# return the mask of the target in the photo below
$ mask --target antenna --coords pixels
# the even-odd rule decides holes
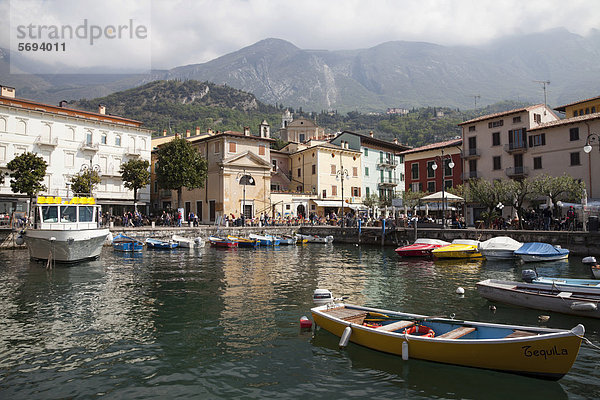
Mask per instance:
[[[549,85],[550,83],[550,81],[545,81],[535,80],[533,81],[539,83],[543,85],[544,97],[544,103],[545,107],[547,107],[546,90],[546,85]]]
[[[473,95],[475,104],[475,111],[477,108],[477,99],[478,99],[482,96],[478,95]]]

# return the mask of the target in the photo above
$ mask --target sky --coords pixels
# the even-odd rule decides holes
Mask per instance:
[[[80,26],[84,19],[102,29],[117,26],[131,20],[147,29],[147,35],[142,38],[99,38],[92,46],[88,39],[67,41],[66,52],[19,52],[24,56],[32,58],[32,64],[56,64],[84,67],[115,65],[123,67],[165,69],[183,65],[205,62],[267,38],[284,39],[303,49],[335,50],[365,48],[393,40],[430,42],[442,45],[483,45],[502,36],[532,33],[563,27],[573,33],[585,36],[591,29],[600,28],[600,1],[592,0],[425,0],[190,0],[131,0],[126,2],[114,0],[0,0],[0,13],[10,16],[10,29],[3,23],[0,46],[15,51],[19,43],[26,44],[31,37],[17,38],[16,26]]]

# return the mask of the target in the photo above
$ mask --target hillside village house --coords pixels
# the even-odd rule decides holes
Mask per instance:
[[[28,152],[38,153],[48,164],[47,172],[43,183],[48,189],[42,194],[66,198],[73,195],[67,183],[70,178],[86,168],[93,168],[99,171],[101,182],[93,193],[104,212],[120,213],[123,206],[133,206],[133,192],[124,188],[119,171],[121,164],[131,159],[139,158],[150,161],[151,131],[143,128],[141,122],[108,114],[104,106],[99,106],[98,112],[89,112],[65,107],[63,101],[58,107],[33,101],[17,98],[13,88],[0,87],[0,169],[4,174],[8,162],[21,153]],[[26,210],[26,195],[12,193],[10,186],[10,177],[0,187],[0,213],[8,214],[15,210]],[[150,201],[149,187],[138,190],[138,204],[143,212]]]
[[[397,138],[394,142],[390,142],[375,138],[373,132],[368,135],[363,135],[348,131],[343,131],[330,141],[333,144],[340,145],[347,143],[348,148],[362,152],[361,158],[362,188],[361,193],[363,197],[367,197],[373,194],[377,195],[380,199],[388,199],[401,198],[405,185],[404,157],[401,153],[411,148],[398,143]]]
[[[214,132],[210,130],[205,134],[199,134],[199,129],[196,130],[196,135],[192,136],[187,132],[185,137],[207,160],[208,167],[206,185],[202,188],[189,190],[184,188],[182,192],[182,204],[186,217],[191,212],[198,216],[198,222],[209,223],[215,222],[220,217],[226,216],[237,218],[243,214],[246,218],[252,218],[263,213],[268,214],[271,209],[271,171],[270,146],[274,139],[270,138],[270,126],[264,121],[259,127],[259,135],[252,135],[249,128],[244,128],[244,132]],[[152,170],[152,201],[154,209],[168,209],[177,207],[176,191],[161,190],[156,182],[155,175],[156,153],[153,151]],[[155,138],[153,145],[159,145],[174,138],[174,136]]]

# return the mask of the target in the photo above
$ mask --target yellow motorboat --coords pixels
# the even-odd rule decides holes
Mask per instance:
[[[455,239],[450,245],[441,247],[433,250],[432,255],[437,258],[482,258],[483,256],[479,250],[479,246],[480,242],[476,240],[464,239]]]
[[[404,361],[412,358],[436,362],[501,371],[552,380],[558,380],[569,371],[576,359],[585,330],[582,324],[568,330],[466,321],[404,313],[345,304],[335,304],[329,303],[311,309],[315,324],[341,338],[339,343],[342,348],[351,342],[376,350],[401,356]]]

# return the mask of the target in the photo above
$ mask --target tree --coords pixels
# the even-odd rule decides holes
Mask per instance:
[[[196,149],[187,140],[178,137],[164,144],[159,147],[157,154],[158,161],[156,167],[156,174],[159,187],[164,189],[177,191],[177,208],[181,208],[181,195],[183,186],[190,189],[203,187],[207,174],[207,162]]]
[[[527,178],[520,180],[509,180],[507,195],[511,197],[511,204],[517,213],[519,225],[519,229],[522,229],[522,223],[524,214],[523,211],[523,204],[532,200],[537,196],[536,185],[534,184],[534,180]]]
[[[419,204],[421,198],[428,194],[427,193],[420,191],[412,192],[414,191],[407,190],[402,193],[403,203],[406,208],[411,209],[413,208]]]
[[[370,194],[364,198],[363,203],[367,207],[374,212],[374,207],[378,205],[379,203],[379,199],[377,195],[378,194]]]
[[[135,211],[137,211],[137,193],[139,189],[150,184],[150,173],[149,168],[150,164],[147,160],[133,159],[121,165],[119,172],[120,172],[125,187],[130,190],[133,190],[133,198]]]
[[[495,210],[496,206],[500,203],[512,204],[512,197],[507,195],[509,188],[509,180],[499,180],[489,181],[481,179],[471,179],[465,187],[464,185],[464,197],[466,202],[478,204],[485,207],[486,211],[482,215],[487,226],[489,226],[493,218],[499,215]]]
[[[71,189],[74,194],[87,194],[91,195],[96,185],[102,182],[98,172],[94,169],[86,168],[86,169],[71,177],[69,182]]]
[[[565,174],[557,177],[544,174],[537,177],[534,182],[536,191],[542,195],[547,196],[550,198],[551,203],[555,205],[559,200],[568,201],[579,202],[584,195],[585,185],[582,181],[577,180],[570,176]]]
[[[42,183],[45,177],[48,164],[44,159],[31,152],[26,152],[17,156],[6,165],[10,171],[11,182],[10,180],[11,190],[15,193],[20,193],[27,194],[29,198],[29,204],[32,204],[34,196],[41,191],[46,190],[46,187]],[[30,210],[27,211],[29,215]]]

